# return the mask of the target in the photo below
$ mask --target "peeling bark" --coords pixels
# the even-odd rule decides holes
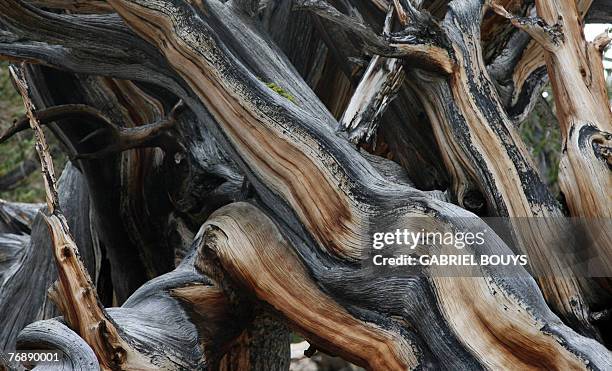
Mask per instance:
[[[24,349],[40,346],[69,354],[58,367],[117,369],[163,369],[280,370],[289,367],[289,329],[302,334],[315,348],[369,369],[610,369],[612,361],[603,330],[609,297],[598,285],[606,282],[585,277],[563,265],[548,244],[567,227],[563,209],[537,174],[537,168],[516,128],[528,113],[548,72],[557,98],[571,102],[558,112],[562,129],[585,123],[575,134],[595,138],[572,149],[568,141],[562,187],[572,215],[605,217],[608,141],[603,107],[602,76],[594,73],[605,38],[589,46],[583,42],[578,8],[537,0],[538,12],[547,24],[532,16],[530,4],[505,1],[495,5],[476,0],[432,1],[299,1],[291,14],[292,1],[254,1],[110,0],[106,2],[4,0],[0,5],[0,56],[30,63],[17,78],[28,109],[28,119],[17,122],[0,140],[30,124],[36,131],[47,186],[48,212],[33,222],[0,203],[0,275],[0,315],[11,320],[7,344]],[[529,229],[512,229],[508,242],[493,232],[485,234],[483,246],[466,246],[466,254],[528,254],[531,265],[512,270],[497,266],[474,266],[470,274],[451,276],[434,268],[419,265],[412,274],[379,275],[366,265],[374,231],[401,229],[459,231],[488,229],[483,216],[526,217]],[[73,162],[64,175],[80,182],[81,198],[60,206],[67,193],[56,189],[50,158],[39,128],[43,123],[57,136]],[[26,314],[7,309],[14,302],[7,296],[24,286],[37,301]],[[12,279],[39,267],[47,270],[40,281],[17,283]],[[63,317],[55,319],[42,294],[55,279],[51,295]],[[559,73],[577,57],[587,75]],[[435,242],[415,252],[443,253],[449,247]],[[45,253],[33,255],[31,246],[45,241]],[[553,10],[563,13],[564,25],[555,26]],[[49,226],[50,238],[43,236],[43,221]]]
[[[607,96],[601,63],[601,52],[610,39],[604,36],[597,39],[589,46],[585,40],[580,21],[580,16],[574,3],[567,1],[556,2],[536,1],[539,15],[549,24],[559,24],[563,36],[558,44],[547,50],[546,57],[547,67],[558,109],[557,112],[563,138],[563,152],[560,167],[560,186],[572,215],[584,217],[612,217],[612,209],[608,191],[612,186],[612,177],[610,173],[610,158],[608,150],[612,136],[612,114]],[[612,236],[610,231],[601,231],[603,235],[599,244],[601,259],[608,265],[612,257]]]

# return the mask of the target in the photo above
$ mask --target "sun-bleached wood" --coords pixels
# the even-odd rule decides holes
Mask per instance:
[[[530,104],[513,94],[535,94],[541,75],[539,54],[524,39],[516,44],[528,48],[522,57],[496,59],[513,67],[488,70],[480,45],[480,26],[486,10],[481,1],[453,0],[441,21],[431,17],[409,1],[394,2],[403,32],[380,36],[369,25],[372,11],[358,3],[342,12],[323,1],[301,1],[300,7],[314,12],[356,40],[348,56],[332,57],[354,62],[342,81],[342,67],[328,73],[338,80],[318,86],[343,88],[336,99],[319,99],[285,55],[256,24],[254,2],[109,0],[115,14],[88,16],[45,12],[15,0],[1,2],[0,56],[50,65],[71,72],[60,76],[68,87],[50,83],[58,71],[32,69],[32,80],[40,87],[39,98],[51,104],[71,99],[116,112],[108,122],[120,132],[163,119],[180,98],[189,108],[163,129],[180,146],[158,150],[122,146],[100,158],[75,158],[89,183],[106,241],[130,240],[136,279],[123,270],[131,264],[119,258],[122,245],[106,247],[120,275],[114,279],[122,306],[106,309],[91,301],[92,313],[87,313],[70,287],[61,289],[69,299],[62,304],[68,323],[107,321],[121,357],[111,357],[83,328],[77,331],[106,367],[238,367],[248,360],[248,327],[267,315],[286,322],[320,348],[372,369],[400,369],[424,367],[471,368],[610,368],[610,352],[601,344],[578,333],[598,336],[589,319],[590,286],[557,267],[544,242],[559,226],[553,224],[518,237],[519,250],[529,253],[540,286],[525,272],[509,278],[501,268],[482,268],[472,277],[446,277],[424,270],[417,277],[371,277],[359,263],[370,246],[370,227],[458,230],[486,227],[476,215],[527,216],[563,216],[562,210],[543,185],[515,126]],[[354,148],[334,117],[361,99],[350,78],[368,53],[378,54],[370,62],[395,60],[407,76],[398,92],[403,100],[421,99],[452,182],[450,198],[416,189],[400,167]],[[100,139],[85,119],[81,132],[68,125],[69,117],[61,117],[49,126],[78,154],[89,150],[86,138]],[[511,253],[506,243],[491,233],[481,253]],[[117,183],[120,195],[104,210],[100,187]],[[493,79],[512,76],[515,90],[503,100]],[[69,281],[87,286],[83,268],[73,264]],[[183,262],[171,273],[155,251]],[[56,224],[54,241],[74,245]],[[185,247],[197,225],[205,223],[190,249]],[[282,341],[271,345],[282,366]],[[177,245],[164,243],[168,225]],[[128,298],[143,277],[151,279]],[[343,51],[347,40],[338,41],[334,52]],[[73,73],[108,76],[87,79]],[[90,354],[79,342],[74,351]],[[123,223],[109,225],[117,214]],[[281,327],[269,331],[282,337]],[[118,183],[100,181],[119,177]],[[518,113],[504,112],[515,105]],[[563,317],[564,325],[548,306]],[[238,318],[235,329],[226,327]],[[422,37],[422,27],[432,32]],[[78,29],[80,39],[70,35]]]

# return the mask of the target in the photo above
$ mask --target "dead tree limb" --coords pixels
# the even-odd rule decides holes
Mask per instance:
[[[55,240],[68,248],[54,250],[61,280],[54,293],[70,331],[57,325],[44,343],[66,348],[62,337],[72,339],[74,352],[89,360],[93,351],[103,368],[251,368],[282,369],[288,360],[286,325],[305,336],[316,347],[371,369],[440,368],[457,369],[506,368],[611,369],[612,359],[593,320],[607,302],[596,282],[561,264],[548,242],[566,228],[563,209],[547,189],[517,131],[515,120],[527,111],[542,76],[537,51],[500,55],[507,47],[530,48],[527,38],[512,39],[509,22],[489,11],[483,0],[394,2],[399,26],[380,36],[386,7],[382,2],[300,1],[299,6],[317,14],[305,24],[281,27],[267,35],[253,12],[255,2],[159,0],[108,0],[115,13],[94,16],[45,11],[18,0],[0,2],[0,56],[60,68],[28,67],[27,76],[33,87],[30,95],[44,106],[84,103],[103,111],[120,131],[155,130],[142,125],[163,120],[180,98],[187,107],[171,125],[160,125],[182,146],[170,157],[168,151],[140,148],[99,158],[73,159],[87,180],[103,245],[111,263],[115,308],[100,305],[61,218],[52,224]],[[530,267],[474,266],[470,274],[451,276],[433,267],[417,266],[412,274],[377,275],[366,265],[374,231],[403,229],[452,231],[483,230],[490,227],[477,216],[526,217],[528,230],[513,229],[507,244],[497,233],[486,233],[483,245],[464,250],[474,256],[527,254]],[[394,58],[406,76],[397,86],[397,99],[386,107],[375,99],[381,125],[367,130],[385,137],[399,153],[405,139],[417,149],[433,144],[424,157],[443,157],[446,173],[428,183],[442,188],[448,172],[450,203],[441,190],[419,191],[401,166],[381,157],[375,147],[355,148],[336,119],[353,103],[368,102],[360,92],[372,97],[392,95],[358,88],[374,76],[363,70],[365,58],[374,53],[373,62]],[[81,126],[67,124],[72,118],[64,116],[50,126],[65,146],[87,154],[99,137],[85,119]],[[283,30],[305,30],[317,35],[304,49],[316,51],[312,65],[302,59],[307,53],[285,45],[289,58],[275,44]],[[551,49],[564,45],[549,38],[551,27],[525,21],[517,21]],[[447,246],[437,243],[419,245],[414,254],[444,253]],[[250,337],[257,332],[269,335],[260,352]],[[504,34],[483,41],[481,30],[505,30]],[[421,128],[432,131],[416,139],[410,136]],[[287,15],[289,2],[274,8]],[[107,338],[90,329],[95,326],[109,333]],[[403,150],[404,162],[411,162],[411,151]],[[111,137],[111,145],[120,146],[121,137]],[[501,86],[512,77],[514,87]],[[83,301],[78,286],[87,288]],[[48,199],[57,200],[51,188]],[[264,20],[269,9],[260,9]]]

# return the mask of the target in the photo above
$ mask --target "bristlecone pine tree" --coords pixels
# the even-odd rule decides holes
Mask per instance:
[[[288,370],[290,332],[301,334],[316,350],[337,356],[370,370],[439,369],[612,369],[610,326],[612,283],[605,273],[612,263],[612,205],[612,120],[601,56],[610,39],[606,34],[587,43],[583,30],[585,22],[611,22],[611,0],[228,0],[0,0],[0,58],[11,61],[12,80],[23,98],[27,114],[1,135],[2,142],[20,131],[33,129],[48,201],[44,207],[6,202],[0,204],[0,347],[5,368],[22,367],[6,358],[10,350],[58,350],[63,357],[44,366],[53,369],[125,369]],[[489,231],[480,246],[466,246],[464,253],[527,255],[530,264],[509,271],[505,265],[472,265],[470,274],[451,274],[423,265],[410,274],[372,269],[367,263],[374,232],[487,230],[487,216],[522,220],[521,228],[511,225],[507,236]],[[561,136],[558,197],[548,188],[518,131],[549,81]],[[584,252],[604,270],[592,275],[565,263],[552,245],[564,244],[570,216],[586,220]],[[43,126],[58,139],[70,161],[57,181]],[[413,253],[445,251],[441,243],[418,247]]]

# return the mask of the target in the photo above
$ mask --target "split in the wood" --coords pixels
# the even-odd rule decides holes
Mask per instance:
[[[418,25],[416,29],[408,27],[399,32],[383,36],[379,36],[368,26],[361,21],[340,12],[326,1],[322,0],[301,0],[296,2],[296,9],[302,9],[307,10],[342,27],[354,35],[363,43],[363,47],[367,53],[388,57],[402,57],[410,60],[421,68],[436,71],[447,74],[451,72],[454,64],[453,57],[436,22],[430,19],[425,25]],[[418,27],[427,28],[426,32]]]
[[[557,23],[550,25],[544,20],[541,18],[536,16],[532,17],[522,17],[511,14],[502,6],[495,1],[491,1],[490,4],[491,8],[499,15],[511,21],[514,26],[526,32],[543,47],[547,50],[552,51],[558,47],[562,43],[564,39],[562,27],[562,19],[558,19]]]
[[[351,98],[340,121],[340,125],[348,134],[349,138],[353,143],[370,142],[387,107],[395,97],[403,82],[405,76],[402,59],[390,58],[374,55],[371,60]],[[383,35],[389,35],[393,26],[393,12],[394,6],[390,6],[385,19],[385,25],[383,29]]]
[[[203,237],[217,237],[204,243],[238,285],[247,286],[246,292],[267,303],[316,342],[318,348],[334,351],[371,368],[399,368],[442,365],[452,369],[517,367],[577,368],[586,366],[610,368],[609,356],[602,345],[573,333],[550,312],[532,278],[510,280],[494,269],[478,277],[430,277],[373,281],[371,276],[363,277],[356,261],[369,241],[365,226],[372,220],[405,225],[410,215],[440,228],[455,215],[475,217],[458,207],[439,201],[383,173],[357,155],[353,147],[327,129],[325,119],[313,120],[315,113],[281,100],[253,78],[254,74],[223,42],[223,38],[187,5],[174,0],[110,1],[134,29],[165,52],[172,66],[189,84],[193,92],[185,97],[202,121],[212,115],[216,138],[225,143],[251,180],[269,216],[252,205],[242,203],[221,209],[205,223]],[[510,139],[491,149],[491,143],[498,138],[495,132],[487,131],[489,121],[499,125],[500,136],[514,134],[506,120],[499,123],[496,102],[487,99],[486,74],[475,78],[486,84],[470,88],[464,81],[454,81],[454,96],[439,94],[440,100],[463,102],[445,111],[440,107],[430,108],[441,116],[453,109],[470,118],[478,130],[463,129],[459,134],[469,137],[463,144],[473,150],[473,138],[482,133],[478,148],[493,151],[481,172],[490,175],[489,164],[498,161],[501,175],[488,178],[491,184],[519,177],[507,176],[508,168],[525,170],[520,148],[516,149]],[[199,305],[206,283],[171,291],[175,298]],[[505,252],[509,248],[495,235],[485,247]],[[502,190],[509,193],[522,188],[521,182],[508,182]],[[465,55],[478,56],[478,50],[463,48]],[[515,195],[517,200],[529,199],[535,193]],[[468,38],[467,32],[456,32],[455,39]],[[476,22],[462,26],[477,28],[477,17],[468,17]],[[462,121],[448,120],[450,124],[466,124]],[[190,32],[179,32],[187,23]],[[475,72],[467,68],[455,74]],[[478,40],[470,39],[466,43],[478,44]],[[96,140],[97,133],[84,141]],[[190,323],[181,316],[181,325]],[[141,296],[127,302],[133,305]],[[516,210],[526,204],[517,202]],[[289,262],[290,270],[280,262]]]
[[[562,154],[559,167],[559,186],[564,196],[571,216],[590,218],[612,218],[612,204],[608,192],[612,187],[612,177],[610,173],[609,149],[610,143],[609,138],[612,131],[612,116],[601,57],[601,49],[610,39],[606,36],[601,36],[592,43],[586,41],[583,28],[582,15],[574,0],[537,0],[537,14],[550,24],[561,19],[563,20],[563,42],[552,49],[545,51],[546,63],[556,107],[556,112],[562,136]],[[593,239],[599,241],[595,246],[600,260],[604,265],[612,265],[612,230],[603,230],[596,233],[590,232]],[[601,286],[610,292],[609,277],[608,283]]]

